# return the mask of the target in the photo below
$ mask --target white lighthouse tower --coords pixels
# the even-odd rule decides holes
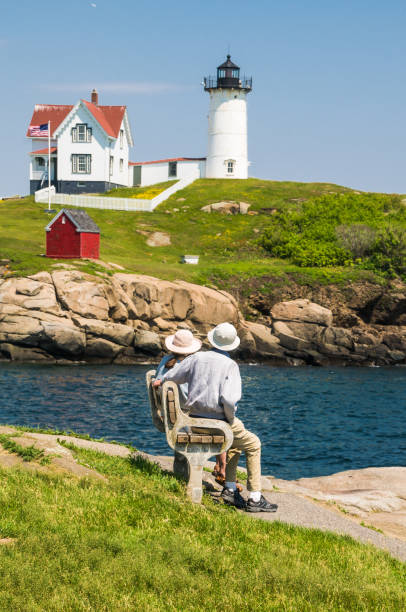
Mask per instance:
[[[208,151],[206,165],[206,178],[233,178],[244,179],[248,178],[247,135],[247,123],[246,100],[247,95],[252,89],[252,78],[240,78],[240,68],[231,61],[231,56],[227,54],[227,60],[217,68],[217,77],[204,77],[204,89],[210,93],[210,103],[208,121]]]

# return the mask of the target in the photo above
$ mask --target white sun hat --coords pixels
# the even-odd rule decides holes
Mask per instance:
[[[168,350],[174,353],[181,354],[191,354],[199,350],[200,350],[202,343],[199,339],[195,338],[189,330],[183,329],[177,331],[174,335],[168,336],[165,340],[165,344]]]
[[[226,322],[218,325],[212,330],[208,332],[208,337],[209,341],[215,348],[226,351],[231,351],[235,349],[239,346],[240,342],[240,338],[238,337],[236,328],[231,324]]]

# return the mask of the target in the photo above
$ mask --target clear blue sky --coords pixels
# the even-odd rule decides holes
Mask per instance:
[[[249,95],[248,116],[250,176],[280,180],[327,181],[367,190],[406,193],[406,100],[405,55],[406,3],[399,0],[343,0],[339,2],[316,0],[235,0],[231,2],[212,0],[71,0],[67,3],[56,0],[1,2],[0,13],[0,102],[1,114],[0,195],[25,194],[29,191],[26,129],[35,103],[74,104],[80,98],[89,99],[92,87],[98,88],[100,104],[127,104],[135,142],[131,160],[145,160],[176,156],[205,156],[208,98],[200,84],[203,75],[213,73],[230,48],[233,60],[241,66],[242,72],[253,76],[253,92]]]

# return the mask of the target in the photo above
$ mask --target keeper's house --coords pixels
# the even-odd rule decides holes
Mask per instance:
[[[46,227],[46,256],[54,258],[89,258],[98,259],[100,246],[100,229],[87,213],[82,210],[61,209]]]
[[[133,145],[133,141],[126,106],[99,106],[97,90],[93,90],[90,102],[81,99],[76,105],[36,105],[26,135],[32,142],[32,150],[30,154],[30,194],[48,185],[48,121],[50,121],[51,143],[51,184],[55,186],[57,192],[66,193],[84,193],[103,192],[115,187],[129,186],[129,150]]]

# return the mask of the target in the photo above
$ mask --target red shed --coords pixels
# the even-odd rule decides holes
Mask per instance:
[[[46,227],[46,256],[54,258],[99,258],[100,234],[100,229],[91,218],[84,210],[80,210],[62,209],[51,221]]]

